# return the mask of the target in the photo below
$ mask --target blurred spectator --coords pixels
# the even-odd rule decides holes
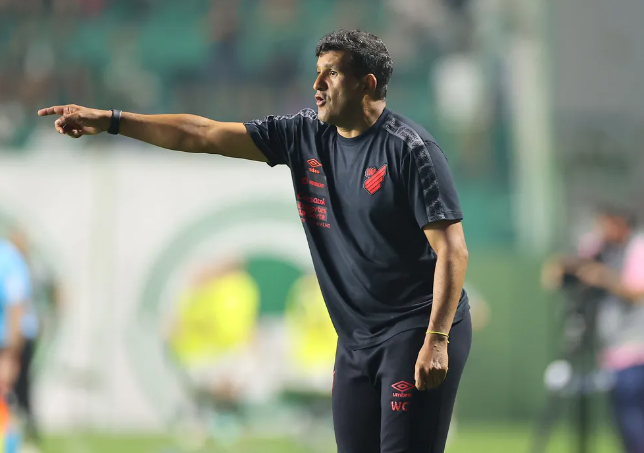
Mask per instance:
[[[195,280],[182,294],[176,308],[176,313],[168,337],[169,345],[178,365],[188,371],[193,385],[212,395],[215,399],[225,401],[236,400],[244,385],[232,370],[224,366],[228,361],[237,366],[242,362],[241,357],[246,354],[255,334],[260,300],[257,285],[241,263],[236,261],[225,262],[201,270]]]
[[[602,290],[597,325],[602,348],[602,366],[614,374],[614,386],[611,399],[614,415],[626,452],[637,453],[644,451],[644,235],[637,232],[634,218],[625,210],[612,207],[604,207],[599,212],[594,231],[581,239],[577,257],[556,258],[544,267],[543,282],[546,287],[557,288],[568,282],[577,281],[588,287]]]
[[[8,237],[24,258],[29,268],[32,284],[32,304],[33,308],[23,322],[25,332],[33,336],[32,332],[36,332],[36,336],[39,340],[44,333],[50,336],[55,335],[60,314],[64,307],[64,298],[61,284],[56,271],[35,249],[32,241],[23,228],[14,227],[9,232]]]
[[[38,428],[33,411],[33,371],[32,367],[41,334],[42,320],[46,319],[52,328],[55,324],[60,306],[60,290],[55,278],[46,265],[38,259],[24,230],[15,226],[9,232],[8,238],[11,243],[21,255],[27,268],[31,285],[30,297],[23,304],[20,327],[23,340],[23,345],[20,355],[20,371],[14,389],[15,395],[20,408],[24,413],[26,425],[26,436],[28,441],[38,443],[40,439]]]
[[[170,355],[188,393],[192,398],[201,418],[214,421],[214,434],[219,442],[232,443],[236,442],[243,426],[241,410],[245,403],[257,396],[256,391],[261,392],[266,382],[266,375],[261,372],[261,359],[256,352],[254,345],[260,302],[259,288],[246,270],[243,262],[235,258],[200,267],[195,278],[182,292],[172,318],[166,322],[165,335]],[[249,386],[248,377],[260,375],[262,379]]]
[[[18,377],[20,365],[20,360],[24,342],[22,330],[22,320],[25,310],[31,299],[31,281],[27,264],[16,247],[9,241],[5,239],[0,239],[0,391],[3,397],[10,392]]]
[[[291,371],[291,380],[288,384],[295,390],[326,393],[330,394],[332,381],[329,377],[334,365],[337,339],[337,335],[330,318],[315,274],[305,274],[295,282],[289,292],[285,313],[285,320],[288,338],[288,366]]]

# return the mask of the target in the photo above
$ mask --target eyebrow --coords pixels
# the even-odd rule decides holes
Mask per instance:
[[[337,70],[337,67],[336,69],[335,65],[330,64],[326,64],[322,66],[316,66],[316,69],[332,69]]]

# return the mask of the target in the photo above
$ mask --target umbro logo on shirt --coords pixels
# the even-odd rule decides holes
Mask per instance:
[[[365,181],[363,187],[372,195],[380,189],[384,180],[386,173],[387,168],[387,164],[385,164],[378,169],[375,167],[370,167],[366,169],[365,174]]]
[[[315,167],[320,167],[321,165],[321,163],[315,159],[310,159],[306,162],[308,163],[310,167],[308,170],[313,173],[319,174],[321,172]]]

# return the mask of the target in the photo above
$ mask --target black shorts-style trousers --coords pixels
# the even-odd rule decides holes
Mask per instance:
[[[339,453],[444,453],[445,446],[459,383],[471,348],[472,332],[471,318],[468,312],[464,318],[452,326],[448,348],[449,366],[446,378],[437,388],[418,392],[415,387],[415,364],[426,335],[426,329],[415,329],[403,332],[374,347],[352,351],[338,342],[334,372],[334,379],[332,399],[334,428]]]

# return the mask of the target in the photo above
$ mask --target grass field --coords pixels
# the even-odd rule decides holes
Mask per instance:
[[[44,453],[178,453],[186,451],[179,448],[171,438],[135,436],[112,437],[103,435],[80,435],[78,436],[63,436],[47,438],[44,445]],[[458,436],[449,446],[448,453],[530,453],[531,428],[527,425],[506,426],[498,425],[470,425],[459,427]],[[197,451],[203,452],[268,453],[308,453],[314,451],[309,447],[298,445],[297,441],[286,439],[244,439],[237,444],[227,447],[212,445]],[[553,437],[546,453],[576,453],[574,438],[571,432],[561,428]],[[617,453],[621,451],[609,430],[603,429],[594,436],[591,453]],[[330,444],[328,449],[315,449],[315,453],[334,453],[334,448]]]

